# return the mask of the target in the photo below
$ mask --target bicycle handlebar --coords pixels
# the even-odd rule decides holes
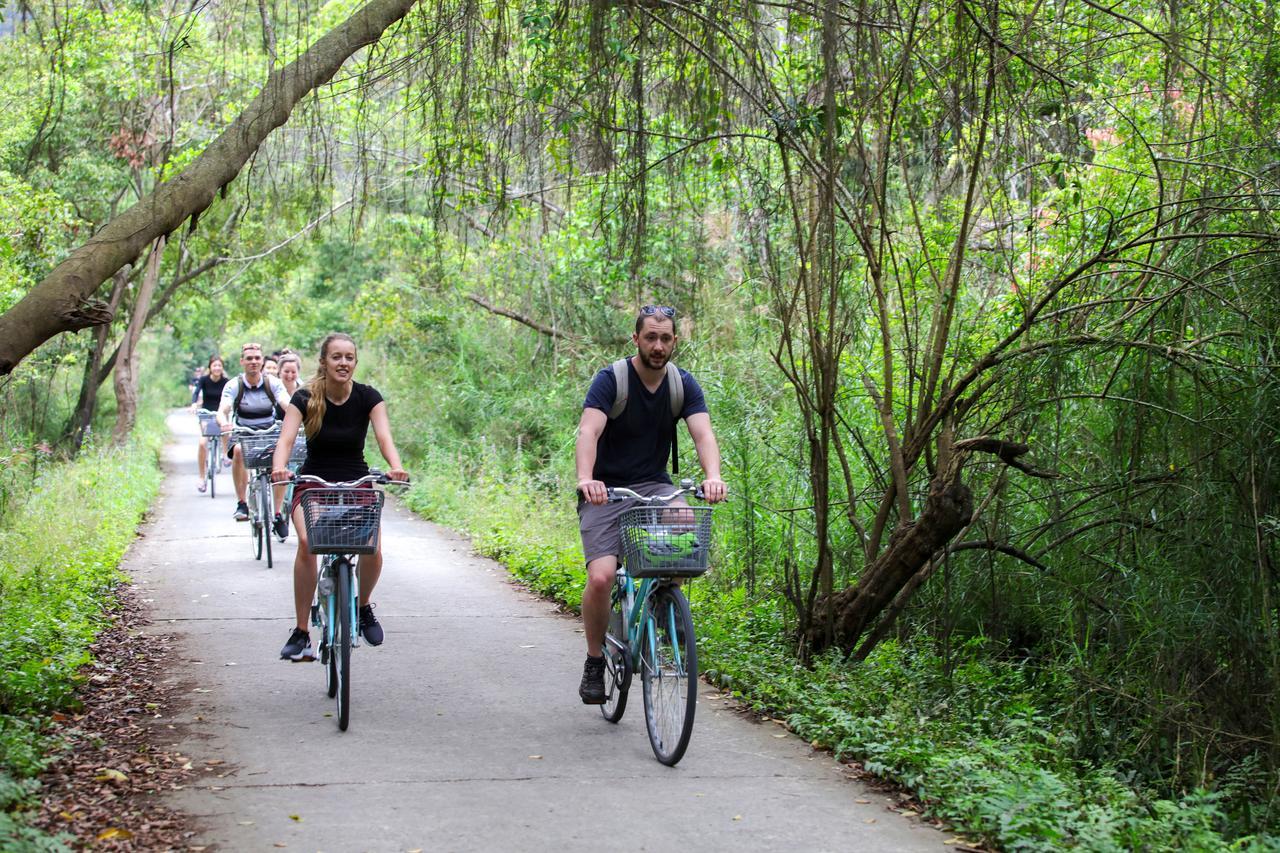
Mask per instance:
[[[409,485],[410,480],[394,480],[383,472],[371,469],[370,473],[356,480],[343,482],[331,482],[313,475],[306,475],[292,474],[288,479],[280,482],[306,482],[315,483],[325,487],[336,488],[356,488],[366,483],[374,483],[384,485],[392,484],[397,485]]]
[[[617,502],[629,498],[648,504],[668,502],[681,495],[692,494],[696,499],[704,500],[705,496],[701,486],[695,486],[692,481],[687,479],[681,481],[681,487],[667,495],[643,496],[626,487],[608,487],[606,490],[608,502]]]

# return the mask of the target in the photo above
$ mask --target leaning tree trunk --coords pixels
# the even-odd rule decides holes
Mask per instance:
[[[162,235],[154,243],[147,262],[115,367],[114,387],[117,400],[117,414],[112,439],[115,444],[122,444],[131,432],[136,421],[138,380],[137,347],[142,334],[155,291],[166,241]]]
[[[211,205],[218,191],[229,183],[273,130],[283,124],[299,101],[318,86],[328,81],[355,51],[376,41],[388,27],[405,16],[417,0],[373,0],[315,43],[294,62],[270,74],[263,89],[244,110],[191,164],[122,214],[115,217],[75,251],[0,318],[0,376],[7,375],[39,345],[58,334],[109,322],[113,318],[106,304],[91,298],[101,284],[123,266],[136,260],[151,242],[176,230],[187,218],[196,218]]]
[[[93,344],[85,369],[78,401],[65,430],[75,453],[80,450],[96,409],[98,391],[102,383],[101,371],[110,331],[110,324],[102,324],[95,328]],[[118,270],[114,277],[107,310],[113,315],[117,309],[130,276],[128,267]]]

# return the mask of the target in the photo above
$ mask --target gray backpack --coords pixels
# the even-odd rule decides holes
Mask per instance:
[[[684,402],[684,386],[678,368],[669,360],[666,365],[666,381],[668,386],[672,420],[671,448],[672,452],[672,470],[674,474],[679,474],[678,463],[677,426]],[[607,417],[612,420],[620,416],[626,407],[629,394],[629,374],[628,365],[630,360],[628,356],[612,363],[612,370],[614,375],[616,388],[614,403]]]

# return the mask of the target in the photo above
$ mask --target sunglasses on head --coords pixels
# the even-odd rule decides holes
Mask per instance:
[[[668,318],[674,318],[676,314],[676,310],[672,307],[656,305],[646,305],[639,310],[642,316],[651,316],[660,313]]]

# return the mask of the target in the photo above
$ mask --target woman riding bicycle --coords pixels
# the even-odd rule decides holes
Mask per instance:
[[[219,407],[222,393],[230,378],[225,374],[222,360],[218,355],[212,355],[208,362],[208,371],[195,382],[191,403],[193,408],[198,408],[215,413]],[[209,439],[202,434],[199,441],[198,456],[199,482],[198,491],[204,493],[207,488],[207,443]]]
[[[391,432],[386,404],[376,388],[352,381],[357,363],[356,345],[349,335],[333,332],[321,344],[318,369],[311,381],[293,395],[286,409],[281,435],[273,459],[272,481],[279,483],[289,480],[288,460],[300,426],[306,430],[307,459],[298,474],[320,477],[329,482],[354,481],[370,472],[362,454],[368,429],[372,424],[377,444],[388,465],[387,475],[394,480],[407,481]],[[296,625],[279,656],[294,661],[314,660],[315,656],[307,627],[317,576],[316,557],[309,551],[300,497],[314,483],[299,483],[295,490],[291,510],[298,541],[293,577]],[[376,553],[359,558],[359,629],[369,646],[381,645],[384,633],[369,601],[383,566],[380,542]]]

